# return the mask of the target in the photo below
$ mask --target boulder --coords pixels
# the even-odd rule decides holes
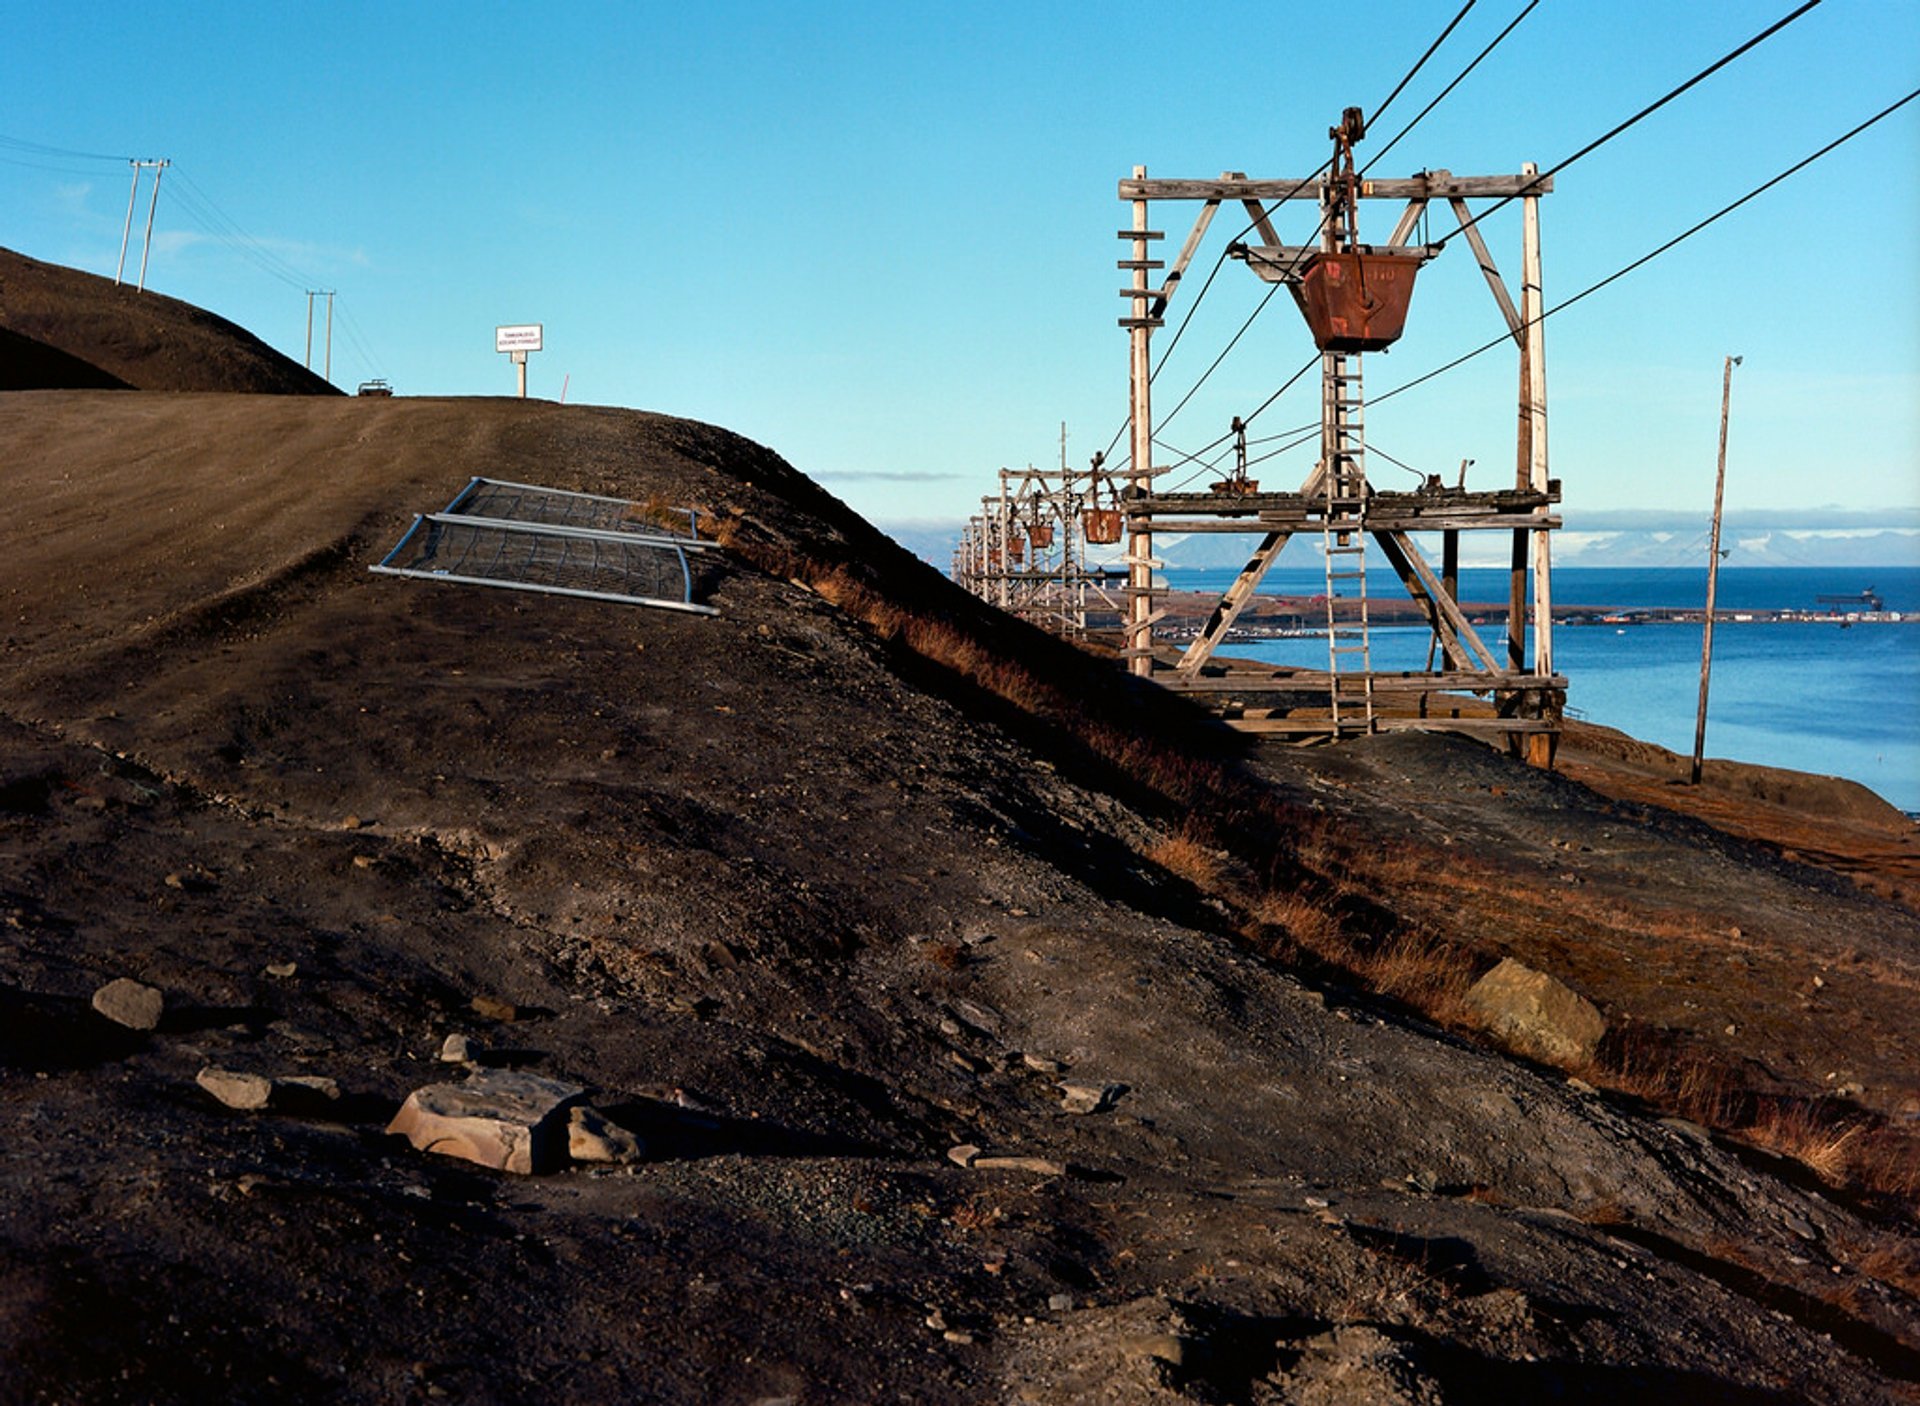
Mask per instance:
[[[116,1023],[131,1029],[149,1031],[158,1028],[164,1009],[164,995],[157,988],[126,978],[119,978],[100,987],[93,994],[91,1004],[97,1012]]]
[[[585,1098],[584,1088],[524,1072],[481,1070],[460,1083],[428,1085],[410,1094],[386,1130],[407,1137],[416,1148],[468,1160],[488,1168],[533,1175],[559,1168],[568,1156],[571,1109]]]
[[[1465,1001],[1471,1016],[1515,1051],[1557,1065],[1578,1067],[1591,1060],[1606,1029],[1605,1019],[1594,1005],[1551,976],[1509,958],[1503,960],[1469,989]]]
[[[577,1104],[570,1109],[568,1131],[568,1155],[577,1162],[629,1164],[640,1161],[644,1154],[644,1145],[637,1135],[609,1119],[597,1109]]]
[[[214,1067],[201,1068],[196,1078],[197,1083],[225,1107],[241,1110],[256,1110],[265,1108],[270,1101],[274,1082],[265,1076]]]

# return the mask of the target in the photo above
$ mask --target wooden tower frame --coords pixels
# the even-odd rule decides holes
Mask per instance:
[[[1404,179],[1361,179],[1343,187],[1338,163],[1324,178],[1251,180],[1233,171],[1216,180],[1148,180],[1144,166],[1119,183],[1119,198],[1131,205],[1130,254],[1118,267],[1131,273],[1130,314],[1119,320],[1130,336],[1130,460],[1121,497],[1127,528],[1128,605],[1122,628],[1129,671],[1210,699],[1243,730],[1340,736],[1410,726],[1509,736],[1537,761],[1549,761],[1564,705],[1566,680],[1553,672],[1549,533],[1558,526],[1559,483],[1549,477],[1538,201],[1553,185],[1531,162],[1517,175],[1458,177],[1439,169]],[[1283,246],[1269,218],[1269,206],[1303,198],[1320,202],[1326,251],[1347,234],[1341,217],[1349,199],[1405,202],[1385,249],[1438,253],[1438,247],[1409,245],[1423,213],[1436,201],[1451,211],[1475,256],[1517,348],[1519,376],[1515,488],[1473,493],[1432,480],[1415,492],[1380,492],[1366,481],[1359,352],[1322,352],[1322,456],[1296,493],[1263,493],[1221,484],[1209,493],[1157,492],[1153,450],[1150,343],[1217,210],[1226,202],[1242,203],[1261,242],[1229,248],[1266,282],[1291,281],[1313,249]],[[1343,669],[1329,619],[1330,667],[1324,672],[1215,661],[1215,652],[1289,539],[1311,531],[1327,544],[1330,609],[1335,575],[1333,553],[1350,553],[1363,571],[1355,542],[1376,541],[1408,595],[1424,610],[1442,658],[1426,671],[1379,673],[1361,651],[1361,667]],[[1183,654],[1156,650],[1155,529],[1260,534],[1260,543]],[[1503,531],[1512,537],[1507,650],[1499,658],[1482,642],[1457,600],[1460,532]],[[1522,290],[1516,306],[1468,205],[1477,198],[1522,202]],[[1158,282],[1150,208],[1153,201],[1199,202],[1201,208],[1174,264]],[[1442,533],[1443,561],[1436,571],[1411,538],[1418,531]],[[1462,693],[1488,695],[1495,716],[1462,716]],[[1532,618],[1532,660],[1526,658],[1528,613]]]

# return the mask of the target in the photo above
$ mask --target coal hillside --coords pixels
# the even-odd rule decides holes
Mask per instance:
[[[1839,1140],[1895,1129],[1914,1076],[1902,1022],[1919,945],[1912,909],[1758,844],[1443,737],[1390,737],[1335,754],[1250,750],[1100,661],[964,598],[768,450],[711,426],[649,413],[541,403],[62,390],[0,395],[0,606],[0,1397],[10,1401],[1319,1402],[1916,1400],[1920,1264],[1898,1186],[1780,1156],[1672,1111],[1646,1069],[1638,1094],[1599,1087],[1635,1051],[1725,1076],[1728,1104],[1834,1090],[1721,1034],[1720,986],[1798,1043],[1838,988],[1859,988],[1842,1054],[1862,1065]],[[369,574],[415,513],[443,505],[473,474],[696,509],[727,546],[695,566],[703,616]],[[1597,1001],[1610,1032],[1576,1077],[1471,1036],[1458,990],[1506,954],[1553,972]],[[387,1130],[410,1094],[446,1084],[554,1095],[561,1127],[532,1134],[532,1172],[499,1171]],[[1777,977],[1829,972],[1803,1012]],[[1611,984],[1661,952],[1670,976]],[[1436,890],[1428,851],[1462,859]],[[1395,983],[1392,957],[1435,989]]]

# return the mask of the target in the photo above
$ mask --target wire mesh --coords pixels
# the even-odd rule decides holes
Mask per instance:
[[[477,477],[447,506],[446,513],[498,521],[570,527],[617,533],[648,533],[697,539],[697,515],[694,510]]]

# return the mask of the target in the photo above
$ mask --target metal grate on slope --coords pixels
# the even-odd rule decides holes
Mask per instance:
[[[628,500],[475,476],[443,511],[452,514],[532,525],[566,526],[612,532],[670,536],[698,540],[698,515],[694,510]]]
[[[665,531],[656,524],[664,514],[653,506],[557,490],[474,478],[443,512],[418,515],[398,544],[371,570],[376,573],[604,600],[711,615],[717,609],[693,603],[689,556],[714,546],[690,535],[695,519],[688,510],[665,510],[688,521],[689,536]]]

